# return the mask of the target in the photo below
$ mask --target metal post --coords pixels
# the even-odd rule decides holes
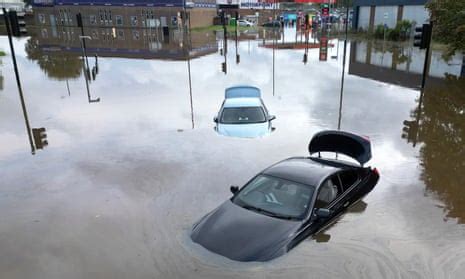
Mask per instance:
[[[273,75],[272,80],[273,92],[273,96],[275,96],[275,53],[276,43],[277,39],[275,37],[273,40],[274,45],[273,46],[272,58],[273,56],[272,75]]]
[[[2,8],[7,31],[13,63],[15,74],[17,85],[21,103],[23,114],[25,121],[28,137],[31,149],[31,152],[34,156],[35,152],[35,149],[30,126],[28,117],[24,98],[18,69],[15,54],[12,38],[11,30],[11,26],[10,24],[8,15],[5,8]]]
[[[190,53],[189,53],[191,46],[191,32],[190,30],[191,26],[190,15],[189,13],[188,22],[188,41],[189,39],[188,46],[188,63],[189,83],[189,89],[190,99],[191,119],[192,128],[193,130],[195,126],[194,117],[193,99],[192,90],[191,73],[190,60]]]
[[[86,87],[88,97],[88,101],[90,104],[91,100],[90,92],[89,88],[88,77],[86,70],[86,67],[84,63],[83,65],[83,68],[84,72]],[[84,40],[85,40],[83,36],[81,36],[81,45],[83,57],[84,60],[86,56],[86,54]]]
[[[421,89],[423,93],[423,91],[425,86],[426,78],[427,74],[428,76],[430,59],[431,52],[430,54],[431,42],[432,36],[433,24],[434,23],[430,22],[430,28],[428,36],[429,36],[428,42],[425,55],[423,73],[422,78]],[[426,30],[422,31],[425,32]]]
[[[84,32],[83,23],[80,27],[81,31],[81,35],[83,38],[82,42],[83,48],[83,52],[86,64],[87,69],[89,69],[89,67],[86,51],[86,46],[84,38],[85,34],[84,36]],[[79,12],[78,16],[82,18],[81,12],[80,14]],[[87,71],[84,72],[87,74]]]
[[[341,126],[342,112],[343,91],[344,85],[345,69],[346,59],[347,40],[348,38],[348,24],[346,24],[345,29],[345,34],[343,54],[343,58],[342,75],[341,82],[340,101],[339,108],[338,125],[338,129],[339,131]],[[346,3],[346,17],[348,20],[349,11],[349,7],[347,1]]]

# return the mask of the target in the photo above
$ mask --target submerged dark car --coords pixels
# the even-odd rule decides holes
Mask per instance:
[[[236,261],[267,261],[284,254],[303,240],[321,230],[332,222],[341,214],[371,191],[379,180],[378,170],[362,166],[371,159],[371,146],[368,139],[351,133],[339,131],[323,131],[314,135],[309,144],[310,155],[318,153],[318,156],[288,158],[267,168],[253,178],[242,188],[231,186],[233,197],[205,216],[193,227],[191,234],[192,240],[211,251]],[[356,160],[359,164],[351,163],[343,160],[321,158],[320,152],[334,152],[346,155]]]

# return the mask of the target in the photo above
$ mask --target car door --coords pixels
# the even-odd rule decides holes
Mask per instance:
[[[323,182],[318,189],[311,213],[311,215],[308,220],[304,223],[290,244],[289,247],[293,247],[301,241],[306,238],[316,233],[324,228],[330,224],[338,213],[332,210],[333,206],[337,203],[338,199],[343,193],[342,189],[341,189],[338,176],[334,174],[323,181]],[[317,217],[316,218],[315,211],[320,208],[325,208],[331,210],[331,214],[327,218]]]
[[[360,177],[357,169],[350,169],[341,171],[335,174],[336,178],[334,180],[337,185],[340,192],[336,199],[332,202],[328,209],[332,211],[335,216],[339,214],[351,205],[358,199],[356,193],[358,192],[357,190],[360,183]]]

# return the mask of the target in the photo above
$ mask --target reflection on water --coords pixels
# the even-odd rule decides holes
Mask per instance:
[[[76,78],[80,77],[82,70],[82,61],[80,58],[79,54],[72,53],[68,53],[64,51],[59,51],[59,49],[55,52],[49,51],[41,44],[42,42],[38,38],[33,36],[26,41],[25,50],[29,59],[37,62],[39,66],[47,75],[50,79],[64,80]]]
[[[352,43],[350,57],[349,74],[351,74],[393,84],[414,88],[418,88],[421,83],[421,77],[423,72],[425,51],[414,47],[410,44],[392,45],[377,41],[362,41]],[[448,61],[444,61],[441,57],[443,53],[433,50],[429,70],[429,80],[436,81],[434,80],[443,79],[446,73],[457,76],[465,76],[465,56],[462,54],[457,54]]]
[[[420,156],[422,171],[421,178],[424,182],[428,190],[438,195],[445,205],[448,217],[457,218],[460,223],[465,222],[465,177],[464,173],[465,165],[465,78],[458,78],[448,75],[445,80],[435,81],[430,81],[427,86],[423,95],[419,100],[419,106],[412,112],[411,119],[404,121],[404,138],[413,144],[421,143]]]
[[[320,61],[321,37],[290,29],[278,32],[260,29],[239,33],[236,41],[233,33],[225,42],[223,32],[193,31],[190,38],[171,31],[168,42],[144,29],[124,29],[124,39],[118,39],[119,28],[99,28],[87,45],[89,68],[84,62],[77,29],[58,26],[55,32],[31,28],[30,37],[15,40],[27,111],[31,128],[45,127],[50,146],[31,157],[22,109],[9,56],[3,58],[4,89],[0,95],[0,209],[4,217],[0,223],[0,278],[7,271],[10,278],[65,278],[77,272],[76,277],[141,278],[193,277],[197,278],[240,277],[250,278],[271,277],[302,278],[311,272],[321,279],[328,275],[328,260],[331,264],[331,276],[345,278],[426,278],[433,274],[438,278],[459,278],[464,271],[465,250],[463,225],[465,221],[463,177],[464,162],[464,78],[444,78],[444,72],[462,75],[463,58],[459,55],[450,62],[443,62],[436,53],[424,95],[417,91],[423,59],[422,53],[405,46],[384,49],[373,42],[357,42],[348,45],[348,72],[345,76],[343,96],[340,91],[343,53],[342,43],[329,32],[326,55],[333,58]],[[327,243],[306,242],[277,262],[253,267],[224,263],[217,265],[211,254],[201,259],[182,245],[182,240],[192,223],[229,196],[229,185],[240,185],[264,168],[281,159],[302,154],[312,134],[323,129],[337,129],[339,118],[342,129],[369,136],[373,147],[372,164],[380,169],[381,179],[377,187],[364,199],[365,203],[344,216],[325,231]],[[278,116],[274,123],[278,128],[271,136],[248,140],[217,136],[212,119],[224,98],[224,89],[235,84],[253,84],[261,89],[263,100],[270,112]],[[101,98],[100,102],[89,105],[84,78],[88,79],[91,99]],[[240,55],[240,63],[228,63],[226,76],[220,66],[223,61],[236,61],[236,54]],[[4,35],[0,40],[3,51],[9,48]],[[92,37],[93,30],[89,27],[84,33]],[[302,63],[303,54],[307,54],[307,64]],[[43,266],[58,266],[54,270]]]

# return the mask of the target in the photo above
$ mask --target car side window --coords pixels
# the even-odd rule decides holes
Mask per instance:
[[[342,191],[346,191],[349,188],[356,182],[360,179],[356,170],[348,170],[340,173],[339,174],[340,183],[342,187]]]
[[[320,187],[316,200],[315,204],[315,208],[325,208],[335,199],[342,193],[341,189],[338,186],[338,179],[337,175],[333,175],[324,181]]]

